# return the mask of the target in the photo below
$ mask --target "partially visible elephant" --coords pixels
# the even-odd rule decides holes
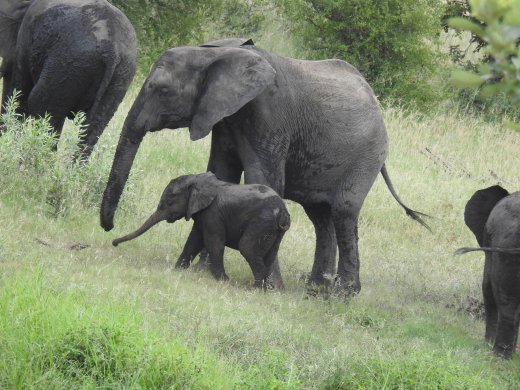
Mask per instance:
[[[113,241],[114,246],[139,236],[156,224],[163,220],[172,223],[182,218],[194,220],[194,231],[199,252],[205,245],[210,255],[210,271],[218,280],[229,280],[224,268],[223,257],[225,246],[239,250],[249,264],[253,273],[256,287],[268,288],[271,265],[276,257],[281,240],[290,226],[290,217],[283,200],[271,189],[263,185],[240,185],[227,183],[217,179],[212,172],[196,175],[185,175],[172,180],[165,189],[155,213],[136,231]]]
[[[223,181],[238,183],[243,171],[245,183],[267,184],[283,197],[300,203],[314,225],[316,232],[316,251],[309,283],[325,284],[326,275],[334,275],[336,251],[339,247],[338,283],[350,292],[360,292],[357,219],[365,198],[380,171],[392,194],[411,217],[423,223],[418,213],[405,206],[396,195],[384,164],[388,150],[386,130],[376,96],[361,74],[352,65],[340,60],[308,61],[284,58],[256,47],[251,40],[227,39],[196,47],[179,47],[166,50],[153,66],[125,121],[101,207],[101,226],[107,231],[112,229],[114,214],[140,144],[147,133],[167,128],[189,127],[191,140],[198,140],[213,132],[208,169]],[[191,234],[177,265],[189,265],[199,250],[194,234]],[[283,286],[276,259],[273,278],[278,286]]]
[[[460,248],[455,254],[460,254],[472,251],[485,251],[484,273],[482,286],[484,300],[486,323],[485,340],[490,343],[494,343],[493,351],[498,355],[510,359],[516,347],[520,317],[520,191],[510,194],[500,186],[493,186],[488,188],[477,191],[467,203],[464,216],[466,224],[475,236],[481,248]]]
[[[79,111],[86,112],[87,128],[81,141],[84,147],[83,156],[88,157],[102,132],[112,117],[123,98],[133,78],[136,68],[136,37],[132,25],[123,13],[105,0],[0,0],[0,55],[3,59],[2,64],[3,85],[2,108],[15,89],[21,93],[19,109],[21,113],[34,116],[43,116],[47,113],[51,115],[51,126],[59,136],[66,118]]]

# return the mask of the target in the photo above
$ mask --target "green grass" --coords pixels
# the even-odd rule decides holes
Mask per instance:
[[[510,362],[493,357],[483,339],[484,323],[457,309],[470,296],[481,298],[482,255],[451,256],[455,248],[476,244],[462,219],[464,205],[475,190],[501,181],[511,192],[519,188],[517,152],[520,146],[520,136],[501,126],[445,109],[424,116],[387,107],[384,112],[390,139],[389,173],[398,192],[407,205],[431,215],[432,234],[405,216],[379,178],[364,204],[360,222],[361,294],[348,302],[336,298],[307,298],[304,280],[312,265],[314,238],[312,226],[298,205],[288,202],[293,222],[281,246],[280,259],[287,290],[264,293],[253,289],[249,267],[236,251],[226,250],[226,268],[231,282],[217,282],[208,274],[173,269],[192,224],[188,223],[160,224],[142,237],[114,249],[110,241],[136,228],[154,209],[167,182],[178,175],[205,171],[209,149],[209,139],[191,143],[186,129],[147,134],[133,168],[135,172],[116,217],[114,230],[106,234],[100,227],[97,206],[101,192],[94,187],[84,202],[83,183],[106,179],[122,123],[137,89],[133,88],[102,138],[94,170],[68,176],[68,191],[62,195],[68,212],[56,214],[47,197],[52,175],[34,172],[23,166],[1,175],[0,193],[0,387],[74,388],[78,387],[271,388],[483,388],[517,388],[520,378],[520,360],[517,354]],[[90,244],[81,251],[67,249],[71,243]],[[75,131],[69,124],[66,133]]]

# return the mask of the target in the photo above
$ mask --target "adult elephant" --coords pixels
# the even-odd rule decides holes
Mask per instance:
[[[367,82],[353,66],[341,60],[307,61],[284,58],[258,48],[249,40],[228,39],[196,47],[179,47],[166,50],[154,65],[125,121],[101,207],[101,226],[106,230],[112,229],[114,213],[137,151],[145,134],[165,128],[189,127],[191,140],[198,140],[213,132],[208,168],[221,180],[238,183],[243,172],[246,183],[257,183],[269,185],[282,196],[300,203],[314,225],[316,232],[316,248],[310,283],[324,284],[326,274],[334,274],[336,251],[339,247],[338,283],[351,292],[359,292],[358,218],[362,204],[376,177],[381,172],[391,192],[410,216],[423,223],[419,215],[402,204],[393,189],[384,164],[388,151],[386,131],[377,99]],[[196,234],[192,231],[177,265],[188,266],[197,253]],[[273,274],[275,284],[282,285],[276,261]]]
[[[65,118],[80,110],[86,112],[87,128],[81,141],[84,147],[83,156],[88,157],[102,132],[120,104],[133,78],[136,67],[136,39],[133,27],[124,14],[105,0],[1,0],[0,5],[0,55],[2,59],[3,88],[2,107],[15,89],[20,92],[19,111],[24,114],[35,116],[51,115],[50,124],[57,135],[61,133]]]

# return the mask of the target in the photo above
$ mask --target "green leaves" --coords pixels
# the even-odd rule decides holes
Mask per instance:
[[[464,88],[479,88],[485,83],[479,94],[488,97],[503,93],[515,104],[520,104],[520,51],[518,47],[520,40],[520,0],[470,0],[471,8],[471,16],[485,23],[484,27],[480,26],[466,18],[451,18],[448,23],[450,27],[471,32],[487,43],[485,51],[490,59],[487,64],[480,67],[478,74],[457,70],[452,73],[452,81],[456,86]]]
[[[347,61],[356,67],[371,84],[375,91],[382,99],[387,98],[406,103],[414,100],[414,108],[418,104],[428,106],[430,101],[438,98],[439,91],[432,88],[432,80],[441,59],[435,48],[441,26],[439,16],[442,7],[441,2],[425,0],[383,0],[377,1],[355,0],[278,0],[281,4],[292,23],[291,27],[295,36],[301,40],[301,46],[307,48],[306,58],[311,59],[339,58]]]
[[[452,71],[452,81],[456,86],[461,87],[471,87],[469,88],[479,87],[484,81],[481,76],[471,72],[459,70]]]
[[[448,26],[455,29],[463,30],[467,30],[480,37],[485,37],[485,32],[480,26],[466,18],[459,17],[455,17],[448,20]]]

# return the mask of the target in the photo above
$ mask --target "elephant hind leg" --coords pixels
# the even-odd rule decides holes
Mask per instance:
[[[361,208],[368,193],[379,172],[379,168],[375,167],[371,170],[366,167],[362,167],[352,171],[348,179],[341,183],[332,204],[332,216],[336,233],[336,237],[339,251],[339,255],[336,284],[345,292],[349,295],[359,293],[361,288],[359,276],[360,266],[358,247],[358,220]]]
[[[82,158],[86,159],[89,157],[103,132],[116,112],[126,93],[129,87],[133,77],[132,69],[128,70],[126,66],[121,69],[117,68],[112,76],[112,79],[101,96],[97,97],[98,101],[95,101],[93,105],[86,111],[87,121],[87,128],[81,140],[83,147]]]
[[[276,259],[279,246],[283,236],[276,227],[276,221],[267,221],[257,218],[252,220],[244,232],[239,242],[238,248],[240,252],[250,265],[255,281],[255,286],[261,287],[265,287],[268,281],[267,280],[272,270],[272,266]]]
[[[482,285],[483,296],[484,300],[486,329],[485,330],[485,339],[488,344],[493,344],[495,340],[497,329],[498,313],[496,300],[493,291],[492,284],[490,278],[492,264],[492,254],[486,252],[486,259],[484,269],[484,277]]]
[[[518,331],[518,321],[514,318],[507,314],[502,310],[500,309],[498,317],[497,334],[495,339],[495,343],[493,348],[493,352],[498,355],[505,358],[511,358],[514,351],[516,347],[516,343]]]
[[[326,281],[327,275],[331,276],[335,274],[335,265],[337,250],[337,245],[336,234],[332,218],[330,205],[326,204],[316,204],[312,205],[303,205],[304,209],[307,215],[313,224],[316,236],[316,243],[313,267],[308,282],[310,284],[325,285]]]

